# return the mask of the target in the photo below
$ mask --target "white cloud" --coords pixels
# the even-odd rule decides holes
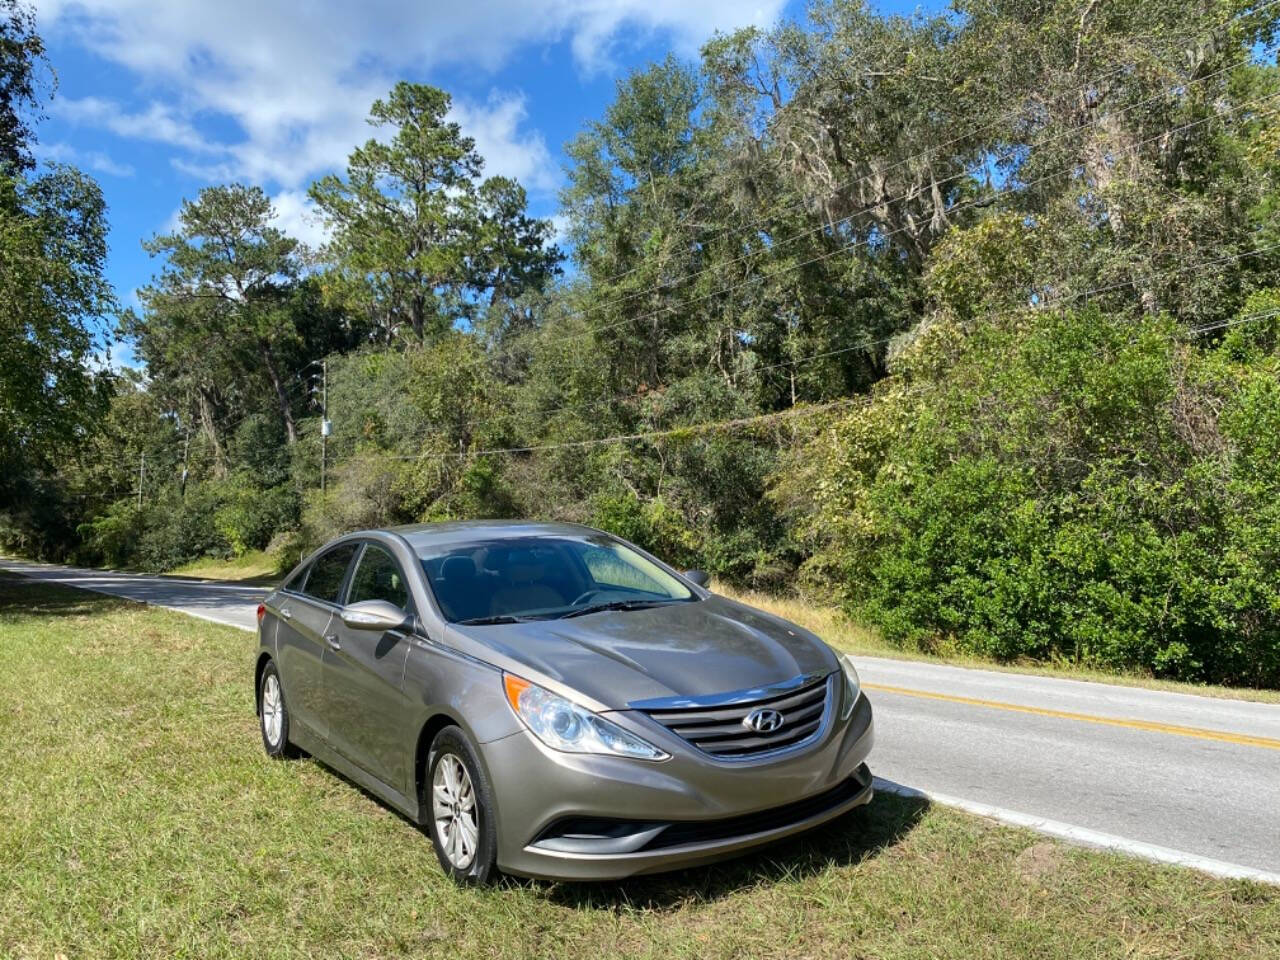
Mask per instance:
[[[451,112],[453,120],[459,124],[465,134],[474,138],[477,150],[485,160],[485,174],[513,177],[528,188],[538,190],[553,190],[560,184],[556,168],[542,135],[536,131],[525,131],[521,129],[527,119],[526,99],[521,95],[505,95],[495,91],[483,105],[455,101]]]
[[[317,250],[329,240],[328,233],[313,204],[304,191],[285,190],[271,198],[276,214],[275,225],[288,235],[302,242],[312,249]]]
[[[133,70],[149,89],[175,92],[131,113],[97,97],[57,103],[54,110],[70,121],[103,127],[121,136],[163,142],[191,155],[174,159],[175,166],[197,176],[226,173],[293,191],[314,174],[341,166],[351,148],[371,135],[365,120],[370,103],[407,72],[417,76],[448,66],[488,72],[499,68],[517,49],[568,40],[577,67],[587,72],[602,69],[619,47],[661,34],[689,54],[715,30],[774,20],[784,0],[763,0],[754,8],[735,0],[478,0],[468,3],[405,3],[401,0],[369,0],[358,8],[336,0],[294,4],[239,0],[200,4],[167,0],[37,0],[43,32],[60,32],[103,57]],[[496,93],[485,103],[457,103],[454,110],[487,158],[489,172],[515,175],[533,189],[551,189],[559,179],[541,135],[529,129],[523,96]],[[238,141],[214,144],[199,129],[203,117],[230,118],[243,134]]]
[[[568,235],[570,227],[569,217],[562,213],[558,213],[548,218],[550,222],[552,230],[550,242],[559,245],[563,248],[568,244]]]
[[[115,102],[95,97],[55,100],[51,108],[53,115],[67,122],[104,128],[124,138],[155,141],[194,151],[214,151],[220,148],[204,139],[190,122],[177,116],[173,109],[162,104],[152,102],[144,112],[130,113]]]
[[[73,165],[106,175],[117,177],[132,177],[136,172],[131,165],[117,162],[104,152],[95,150],[91,151],[82,151],[66,143],[59,142],[50,144],[35,144],[34,151],[37,157],[42,160]]]

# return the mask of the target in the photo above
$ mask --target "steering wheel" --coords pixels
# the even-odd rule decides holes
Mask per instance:
[[[590,598],[602,592],[598,587],[585,592],[572,601],[570,605],[572,607],[576,607],[582,604]]]

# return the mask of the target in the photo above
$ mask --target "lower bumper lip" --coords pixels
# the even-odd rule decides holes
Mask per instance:
[[[619,852],[553,849],[537,843],[525,847],[525,853],[535,856],[541,863],[536,875],[544,878],[567,880],[618,878],[690,867],[714,861],[772,843],[815,828],[871,801],[874,795],[870,770],[862,763],[838,798],[806,815],[772,827],[760,825],[741,834],[711,840],[687,842],[665,847],[639,849],[633,852]],[[649,842],[659,842],[666,829],[679,830],[690,821],[649,826],[638,833]],[[697,824],[702,829],[715,826],[713,822]],[[776,812],[765,811],[762,816]]]
[[[790,829],[819,823],[869,800],[872,777],[866,764],[862,764],[852,776],[828,791],[788,804],[753,813],[711,820],[644,821],[591,818],[567,818],[551,825],[525,849],[577,856],[614,857],[665,851],[677,853],[717,848],[721,844],[729,844],[786,834]]]

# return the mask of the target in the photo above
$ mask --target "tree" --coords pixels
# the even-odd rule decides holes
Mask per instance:
[[[9,173],[31,168],[32,162],[28,145],[35,139],[29,123],[33,119],[39,119],[38,112],[40,105],[38,68],[44,63],[44,44],[35,30],[34,10],[17,0],[0,0],[0,174],[7,168]],[[35,113],[34,117],[23,116],[26,112]]]
[[[297,440],[297,430],[280,360],[282,352],[299,339],[289,306],[289,291],[298,274],[297,242],[271,225],[275,211],[261,188],[235,184],[205,188],[195,201],[183,201],[177,232],[143,243],[149,253],[168,257],[156,282],[140,291],[145,316],[129,318],[125,331],[138,341],[140,355],[150,364],[169,369],[187,369],[195,374],[195,387],[205,403],[203,421],[212,441],[217,439],[208,408],[223,388],[225,370],[234,370],[251,380],[263,375],[274,397],[290,444]]]
[[[373,138],[350,154],[345,179],[330,175],[313,184],[310,194],[334,234],[328,252],[334,268],[328,278],[333,296],[370,316],[388,344],[407,329],[418,343],[449,329],[457,318],[470,318],[476,311],[475,296],[487,290],[509,299],[527,286],[546,283],[559,255],[545,247],[550,227],[526,217],[524,190],[510,180],[478,181],[484,162],[457,123],[447,120],[451,98],[436,87],[400,82],[385,99],[372,104],[369,123],[392,133],[387,143]]]
[[[108,379],[90,369],[89,360],[106,346],[94,323],[116,305],[103,271],[107,252],[105,206],[98,184],[72,168],[58,167],[30,181],[0,176],[0,342],[0,488],[26,470],[43,470],[73,448],[94,426],[108,395]]]

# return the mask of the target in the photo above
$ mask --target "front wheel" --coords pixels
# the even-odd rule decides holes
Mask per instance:
[[[441,730],[430,747],[421,800],[436,854],[445,872],[458,883],[487,884],[496,878],[496,827],[493,814],[492,789],[478,761],[476,751],[463,731],[454,725]]]

